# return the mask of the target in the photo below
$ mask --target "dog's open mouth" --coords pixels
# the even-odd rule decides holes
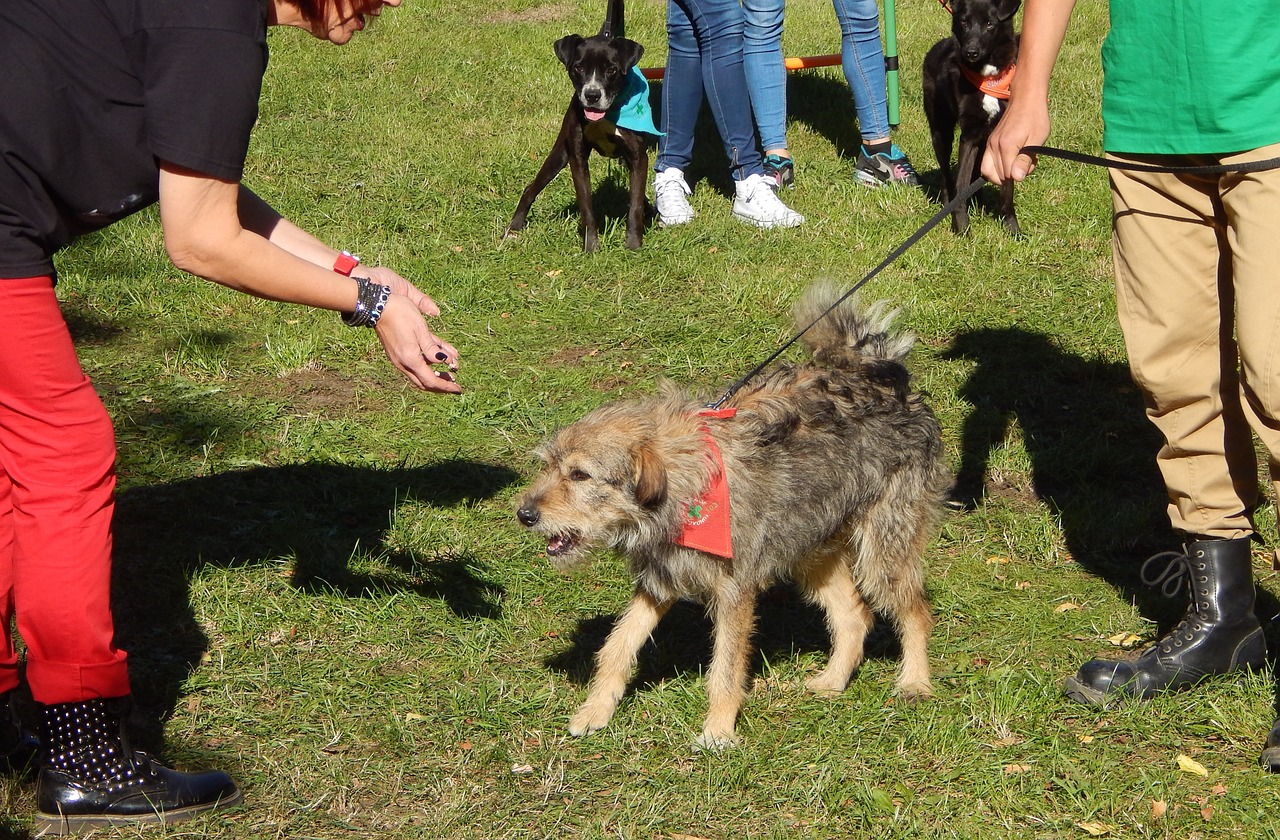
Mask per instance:
[[[561,556],[571,551],[578,544],[578,536],[571,532],[564,532],[552,536],[548,538],[546,551],[548,556],[555,557]]]
[[[606,112],[605,110],[596,109],[584,107],[583,109],[586,120],[593,122],[600,120],[605,116]]]

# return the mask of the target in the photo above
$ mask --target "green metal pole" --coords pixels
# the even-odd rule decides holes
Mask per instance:
[[[899,123],[899,87],[895,5],[893,0],[885,0],[884,5],[885,39],[885,58],[887,89],[888,121],[891,127],[897,127]]]

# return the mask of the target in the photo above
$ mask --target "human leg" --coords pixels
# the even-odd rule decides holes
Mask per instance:
[[[62,834],[103,826],[144,822],[171,822],[218,805],[237,801],[240,793],[225,773],[183,774],[165,769],[129,747],[122,725],[130,691],[125,653],[115,648],[110,602],[111,522],[113,507],[115,442],[109,417],[78,362],[49,277],[0,280],[0,302],[12,321],[0,335],[0,467],[6,478],[14,609],[27,651],[27,679],[41,715],[43,743],[35,825],[37,834]]]
[[[655,161],[654,196],[660,226],[682,225],[692,220],[695,214],[689,199],[691,191],[684,174],[691,162],[695,129],[703,98],[701,56],[692,23],[684,7],[674,0],[668,0],[666,22],[668,37],[668,56],[662,84],[659,151]]]
[[[885,61],[879,26],[879,10],[876,0],[832,0],[841,32],[842,68],[853,98],[858,119],[860,133],[864,143],[887,141],[891,135],[888,121]]]
[[[1236,331],[1240,365],[1241,402],[1249,425],[1268,451],[1269,477],[1280,499],[1280,238],[1275,237],[1275,220],[1280,212],[1280,169],[1262,172],[1230,175],[1224,178],[1221,193],[1227,224],[1225,233],[1230,250],[1236,294]],[[1224,163],[1254,161],[1280,157],[1280,143],[1225,158]]]
[[[700,55],[703,87],[735,181],[763,172],[752,116],[751,105],[743,63],[743,12],[739,0],[670,0],[675,4],[682,7],[692,24]]]
[[[766,153],[786,150],[786,75],[782,47],[784,19],[784,0],[741,0],[744,17],[744,37],[743,60],[752,109],[762,146]]]
[[[1168,514],[1173,528],[1187,537],[1183,552],[1171,552],[1167,567],[1148,577],[1148,567],[1165,556],[1157,555],[1144,566],[1144,581],[1164,584],[1166,594],[1177,594],[1185,580],[1191,597],[1185,619],[1134,661],[1092,660],[1064,685],[1068,696],[1080,702],[1098,704],[1117,698],[1147,698],[1156,693],[1187,688],[1207,677],[1263,666],[1266,644],[1253,610],[1254,593],[1249,545],[1253,529],[1251,517],[1256,501],[1256,465],[1241,399],[1232,326],[1235,297],[1223,210],[1216,179],[1116,171],[1112,172],[1117,303],[1133,378],[1144,394],[1148,416],[1166,438],[1157,459],[1169,496]]]
[[[832,0],[841,31],[842,67],[854,102],[862,143],[855,165],[855,177],[862,184],[873,187],[888,183],[919,184],[918,175],[905,152],[891,141],[888,114],[885,59],[879,24],[879,8],[876,0]]]
[[[27,647],[27,675],[35,701],[56,703],[129,694],[126,654],[116,649],[110,605],[111,523],[114,487],[114,434],[104,407],[82,372],[48,277],[19,280],[0,280],[0,294],[12,322],[0,334],[0,464],[9,479],[13,600],[17,611],[17,625]]]
[[[1228,175],[1224,179],[1222,195],[1227,219],[1226,236],[1231,251],[1237,301],[1236,328],[1241,370],[1242,405],[1249,424],[1267,449],[1271,483],[1280,499],[1280,346],[1276,343],[1280,332],[1280,242],[1274,234],[1274,220],[1280,211],[1280,171],[1272,170],[1258,173]],[[1261,766],[1272,772],[1280,772],[1280,717],[1273,724],[1260,757]],[[1280,145],[1272,145],[1227,158],[1224,162],[1239,162],[1280,157]]]

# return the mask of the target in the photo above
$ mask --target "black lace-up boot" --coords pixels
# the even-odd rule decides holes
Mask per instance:
[[[1265,770],[1274,773],[1280,773],[1280,717],[1274,723],[1265,743],[1260,759],[1260,763]]]
[[[1064,689],[1068,697],[1081,703],[1096,705],[1123,698],[1146,699],[1157,693],[1185,689],[1208,677],[1248,669],[1260,669],[1265,664],[1266,646],[1261,626],[1253,611],[1255,599],[1248,537],[1230,540],[1203,540],[1186,543],[1183,553],[1168,552],[1151,557],[1142,568],[1143,583],[1159,587],[1170,597],[1177,595],[1185,580],[1191,592],[1187,616],[1168,634],[1133,660],[1093,660],[1084,664],[1075,676],[1066,680]],[[1147,574],[1151,568],[1160,569],[1153,577]]]
[[[167,768],[130,747],[122,725],[129,698],[118,698],[41,706],[45,750],[38,780],[37,811],[33,833],[37,836],[73,834],[98,828],[145,823],[169,823],[183,820],[208,809],[238,803],[243,796],[227,774],[217,771],[186,775]]]
[[[21,774],[34,770],[40,744],[38,739],[21,726],[12,704],[12,691],[0,694],[0,773]]]

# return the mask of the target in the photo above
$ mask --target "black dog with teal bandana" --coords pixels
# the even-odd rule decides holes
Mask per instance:
[[[641,246],[647,210],[648,142],[660,134],[653,122],[647,82],[636,66],[645,50],[640,44],[623,37],[623,0],[609,0],[609,9],[600,33],[587,39],[574,33],[557,40],[554,51],[567,70],[575,89],[555,143],[537,174],[522,194],[505,235],[509,237],[525,227],[527,215],[536,197],[567,164],[570,169],[581,219],[584,251],[593,252],[599,249],[598,224],[593,202],[588,161],[592,149],[603,156],[622,158],[629,170],[629,205],[626,228],[626,248],[637,249]]]

